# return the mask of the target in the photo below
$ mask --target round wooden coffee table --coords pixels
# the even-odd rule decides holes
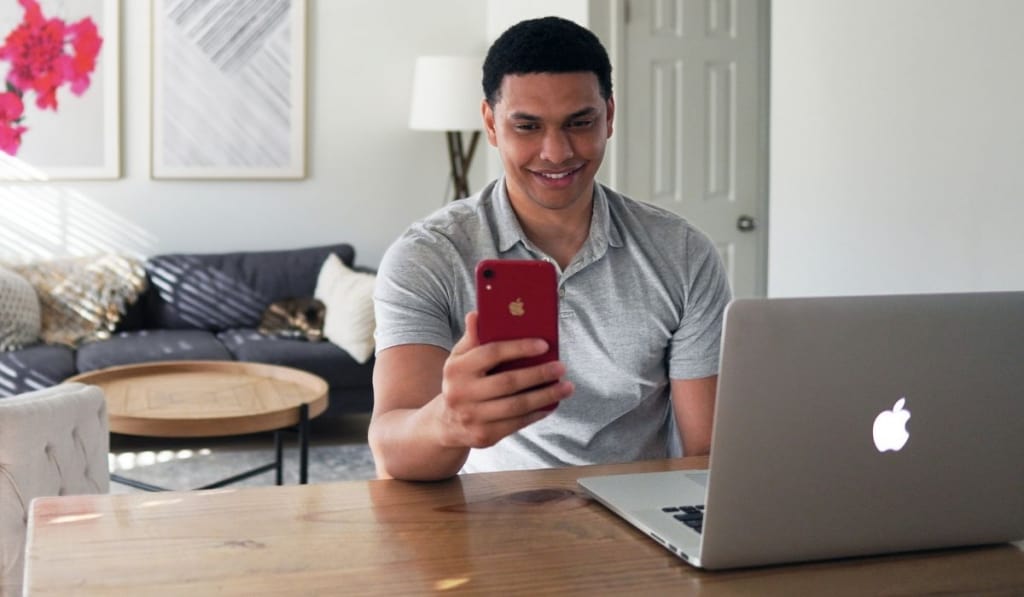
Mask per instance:
[[[275,462],[200,488],[205,489],[222,486],[276,468],[278,485],[282,483],[282,448],[280,432],[297,426],[300,445],[300,483],[307,483],[309,420],[321,414],[327,407],[328,384],[320,377],[294,368],[260,363],[229,361],[165,361],[113,367],[84,373],[65,380],[102,387],[106,396],[111,432],[153,437],[213,437],[275,431]],[[113,475],[113,480],[144,489],[157,490],[161,488]]]

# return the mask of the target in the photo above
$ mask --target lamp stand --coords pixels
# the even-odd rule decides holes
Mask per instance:
[[[455,193],[455,200],[469,196],[468,171],[471,162],[480,136],[480,131],[474,131],[470,138],[468,149],[464,147],[461,131],[446,131],[453,189]]]

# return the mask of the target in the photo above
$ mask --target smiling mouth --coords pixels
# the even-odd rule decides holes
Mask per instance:
[[[532,171],[533,174],[544,179],[552,181],[558,181],[563,180],[573,175],[582,170],[583,166],[579,166],[569,170],[558,172],[546,172]]]

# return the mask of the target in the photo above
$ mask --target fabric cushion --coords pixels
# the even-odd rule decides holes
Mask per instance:
[[[128,305],[135,301],[146,286],[145,272],[140,260],[120,255],[105,254],[96,256],[70,258],[38,262],[14,268],[34,286],[41,308],[41,338],[44,342],[74,346],[84,341],[108,338]]]
[[[333,390],[346,387],[366,387],[372,383],[372,364],[359,364],[348,354],[338,347],[328,342],[311,343],[304,340],[286,339],[261,334],[255,329],[239,329],[222,332],[217,336],[237,360],[268,363],[298,368],[322,377]]]
[[[113,366],[155,361],[182,360],[231,360],[231,354],[219,340],[210,332],[199,330],[148,330],[144,331],[122,332],[105,341],[85,344],[76,351],[76,365],[79,372],[83,372]]]
[[[318,277],[314,296],[322,301],[327,306],[324,321],[324,335],[327,340],[345,350],[359,363],[366,363],[373,354],[375,325],[373,295],[376,276],[372,274],[356,272],[347,267],[338,256],[331,254],[324,262]]]
[[[291,297],[312,296],[320,268],[327,255],[336,253],[350,266],[354,261],[355,251],[348,243],[293,250],[207,254],[170,254],[152,257],[146,265],[153,291],[147,293],[143,327],[151,329],[203,329],[217,331],[234,328],[256,328],[265,308],[274,301]]]
[[[75,374],[74,351],[67,346],[57,345],[36,344],[13,352],[0,352],[0,397],[9,396],[52,386]]]
[[[14,350],[38,341],[41,328],[41,316],[39,302],[32,285],[24,278],[15,272],[0,266],[0,351]]]

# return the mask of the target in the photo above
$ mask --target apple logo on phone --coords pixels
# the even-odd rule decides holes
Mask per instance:
[[[898,451],[902,449],[909,439],[909,433],[905,427],[911,415],[910,411],[904,409],[906,400],[903,396],[896,402],[891,410],[884,410],[875,418],[873,429],[873,437],[876,448],[879,452]]]
[[[513,316],[520,317],[525,314],[525,309],[524,304],[521,298],[516,298],[515,300],[509,303],[509,313]]]

